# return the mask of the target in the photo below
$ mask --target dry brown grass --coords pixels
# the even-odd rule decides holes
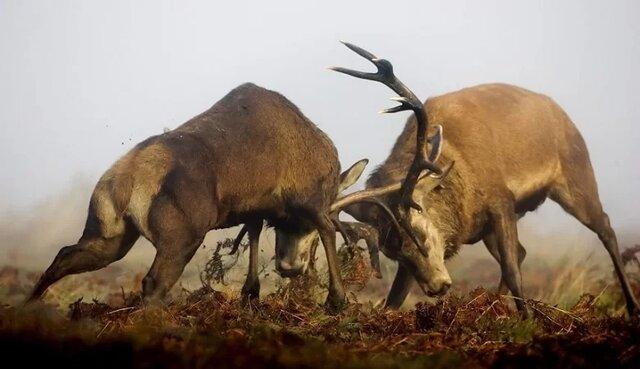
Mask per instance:
[[[351,302],[344,312],[328,316],[321,304],[325,291],[321,278],[306,277],[282,284],[250,306],[241,306],[237,293],[216,291],[223,285],[210,281],[194,291],[177,288],[164,306],[143,306],[136,293],[129,292],[139,285],[139,276],[116,277],[124,271],[113,270],[69,278],[49,292],[45,303],[23,308],[17,303],[28,291],[36,276],[15,268],[5,267],[0,272],[1,297],[4,304],[0,312],[0,348],[2,357],[21,360],[24,365],[63,362],[68,366],[117,367],[297,367],[302,368],[327,367],[498,367],[590,368],[603,366],[632,368],[640,365],[640,324],[618,315],[621,299],[610,273],[600,274],[595,289],[602,293],[584,295],[569,305],[551,305],[535,300],[526,300],[534,317],[523,321],[513,308],[512,298],[498,295],[483,288],[477,288],[430,303],[423,302],[406,311],[388,311],[375,306],[373,301],[358,302],[359,292],[371,277],[366,257],[359,253],[351,254],[343,250],[342,254],[344,279],[352,286]],[[572,265],[563,262],[562,267],[545,271],[557,284],[550,286],[550,298],[563,296],[558,291],[570,288],[581,289],[596,273],[597,268],[581,272],[580,263]],[[79,289],[90,297],[92,291],[103,291],[101,300],[77,299],[65,306],[70,291],[75,296]],[[633,277],[636,293],[640,295],[636,271],[632,265],[629,272]],[[125,282],[122,289],[114,280]]]

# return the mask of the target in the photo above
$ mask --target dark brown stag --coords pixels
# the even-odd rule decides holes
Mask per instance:
[[[244,297],[257,297],[259,289],[257,258],[259,237],[264,219],[276,228],[281,248],[292,248],[308,239],[310,234],[319,234],[327,256],[330,281],[327,302],[330,308],[340,307],[346,298],[336,262],[335,231],[331,214],[338,210],[333,204],[342,185],[355,182],[366,164],[366,160],[358,163],[341,175],[337,151],[329,138],[300,112],[296,106],[278,93],[250,84],[244,84],[233,90],[208,110],[173,130],[145,140],[116,162],[99,180],[91,197],[85,229],[77,244],[63,247],[35,286],[31,299],[39,298],[50,285],[67,275],[96,270],[122,258],[140,236],[147,238],[156,247],[156,255],[150,270],[143,280],[143,294],[146,300],[157,300],[163,297],[175,283],[209,231],[245,223],[250,237],[250,256],[248,277],[243,289]],[[347,203],[377,200],[346,197]]]
[[[564,111],[548,97],[514,86],[503,84],[480,85],[429,99],[423,104],[393,76],[391,63],[346,42],[348,47],[372,62],[378,69],[378,73],[363,73],[340,68],[333,69],[353,76],[382,82],[400,94],[401,107],[385,110],[389,112],[412,109],[416,115],[409,119],[386,161],[372,173],[367,182],[368,188],[387,188],[407,178],[400,193],[388,192],[384,200],[391,208],[407,208],[407,204],[414,204],[405,213],[401,223],[408,224],[423,247],[416,249],[410,237],[393,232],[377,210],[366,204],[352,205],[344,210],[357,219],[377,227],[381,237],[381,248],[388,257],[399,261],[399,267],[386,303],[391,307],[399,307],[415,282],[428,294],[443,294],[452,283],[443,261],[457,252],[461,244],[473,244],[481,239],[501,266],[501,289],[507,287],[515,297],[522,297],[520,265],[525,257],[525,250],[519,240],[516,223],[524,214],[537,208],[546,198],[550,198],[597,235],[610,255],[624,294],[629,315],[637,315],[640,310],[623,270],[615,234],[601,205],[594,175],[585,143],[577,129]],[[427,147],[424,131],[429,122],[437,122],[442,125],[446,139],[439,162],[450,168],[455,163],[449,175],[441,175],[442,183],[428,176],[416,183],[417,173],[424,167],[438,174],[438,167],[423,165]],[[521,299],[516,299],[517,307],[526,314],[526,307]],[[441,132],[441,127],[430,127],[433,132]]]

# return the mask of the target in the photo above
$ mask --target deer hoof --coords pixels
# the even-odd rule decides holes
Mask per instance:
[[[330,294],[327,298],[324,306],[327,313],[332,314],[337,314],[345,310],[348,305],[347,300],[343,294],[341,297],[334,297]]]
[[[260,287],[259,282],[253,282],[255,283],[245,284],[243,287],[241,293],[243,306],[248,306],[252,302],[258,301],[259,297]]]

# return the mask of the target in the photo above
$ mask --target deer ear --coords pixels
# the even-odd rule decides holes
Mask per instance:
[[[368,163],[368,159],[362,159],[354,164],[340,175],[340,183],[338,189],[338,194],[342,193],[346,189],[353,185],[359,179]]]

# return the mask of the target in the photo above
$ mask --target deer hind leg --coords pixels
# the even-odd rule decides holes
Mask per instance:
[[[165,296],[177,281],[201,244],[207,231],[197,231],[190,223],[186,214],[176,207],[169,197],[161,196],[156,199],[149,215],[149,222],[154,244],[156,248],[156,255],[149,271],[142,281],[142,291],[145,302],[158,302]]]
[[[58,253],[51,264],[40,278],[29,297],[29,301],[35,300],[41,297],[49,286],[66,276],[100,269],[124,257],[139,237],[139,233],[133,224],[127,220],[122,231],[118,234],[110,234],[108,238],[98,230],[85,227],[85,232],[77,244],[63,247]],[[95,216],[90,209],[89,219]]]
[[[598,195],[595,181],[591,175],[591,180],[583,181],[575,181],[572,186],[560,185],[554,187],[549,197],[556,202],[567,212],[596,234],[608,252],[612,261],[625,298],[628,314],[632,316],[640,314],[640,306],[634,296],[622,263],[615,233],[611,227],[607,214],[603,211]]]
[[[251,300],[259,298],[260,287],[258,271],[258,265],[259,239],[263,224],[261,219],[259,222],[251,223],[247,223],[249,242],[249,248],[250,252],[248,272],[246,279],[241,292],[243,301],[245,303]]]
[[[203,239],[194,237],[179,239],[176,237],[165,237],[156,246],[157,250],[155,258],[149,271],[142,281],[142,291],[145,302],[157,302],[163,299],[179,278],[183,272],[186,266],[193,256],[200,245]]]
[[[497,262],[501,264],[500,254],[498,248],[498,246],[495,234],[489,233],[483,240],[484,243],[487,249]],[[520,241],[518,241],[518,267],[520,268],[526,256],[526,250]],[[509,290],[505,280],[501,275],[498,288],[498,294],[506,294]]]

